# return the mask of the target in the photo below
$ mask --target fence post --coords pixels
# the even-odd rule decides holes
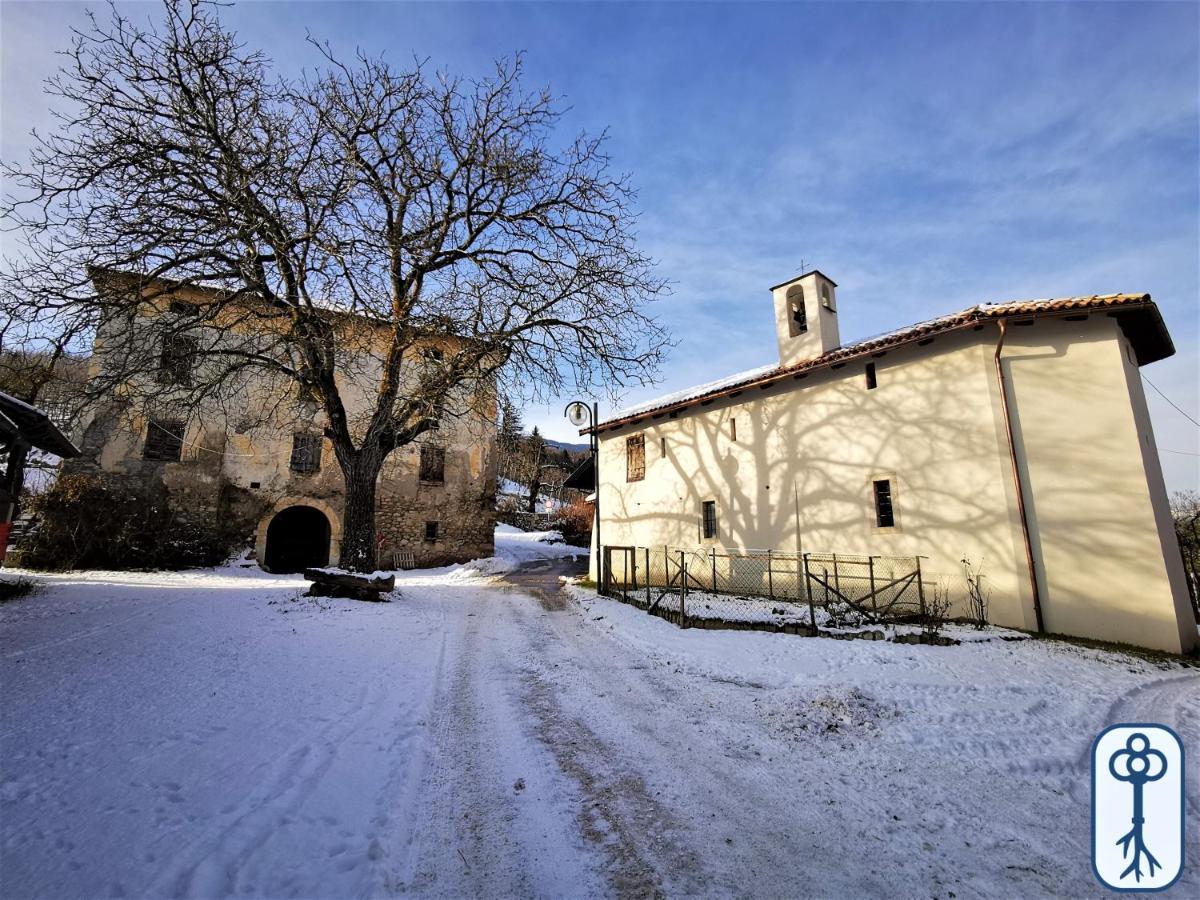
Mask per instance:
[[[868,556],[869,584],[873,614],[878,619],[877,601],[874,570],[873,562],[874,556]]]
[[[817,631],[817,627],[815,615],[815,609],[812,596],[811,583],[808,570],[808,553],[802,554],[802,565],[803,575],[810,614],[810,623],[813,634],[816,635]]]
[[[645,549],[646,576],[645,580],[646,586],[646,598],[647,606],[649,606],[651,602],[651,589],[650,550],[648,546]]]
[[[920,606],[920,613],[923,624],[926,617],[926,606],[921,569],[920,556],[915,557],[918,593]]]
[[[687,589],[687,582],[688,578],[684,551],[680,550],[680,557],[681,584],[680,601],[680,628],[686,628],[687,626],[685,605]]]
[[[606,548],[598,546],[600,562],[598,575],[599,579],[599,591],[601,595],[608,596],[608,578],[609,560]]]
[[[774,599],[773,583],[772,560],[772,551],[768,548],[767,555],[767,572],[768,578],[769,598],[773,604]]]
[[[716,561],[715,546],[711,550],[712,581],[712,591],[715,595],[717,592],[717,578]]]
[[[637,579],[638,573],[638,569],[636,555],[636,548],[631,548],[628,554],[628,558],[632,569],[632,588],[635,593],[638,588],[638,583]]]
[[[831,554],[834,571],[834,587],[837,592],[841,594],[840,583],[839,570],[836,553]],[[828,593],[828,587],[826,587],[826,593]],[[828,577],[826,577],[826,582],[828,581]]]

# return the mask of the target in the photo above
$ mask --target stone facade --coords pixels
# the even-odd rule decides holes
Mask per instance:
[[[96,410],[82,422],[76,438],[82,450],[82,458],[68,462],[66,471],[94,470],[123,474],[148,495],[165,493],[172,510],[180,519],[214,524],[231,537],[231,544],[254,548],[259,564],[269,569],[271,522],[284,510],[299,506],[319,510],[328,522],[328,559],[313,562],[338,564],[341,539],[344,482],[329,440],[321,436],[325,417],[316,404],[295,398],[295,386],[264,379],[245,383],[234,397],[187,415],[173,410],[169,403],[146,404],[116,401]],[[393,452],[384,463],[377,487],[377,537],[380,566],[389,566],[411,557],[415,565],[436,565],[492,555],[495,520],[495,435],[493,398],[473,395],[460,398],[438,429],[424,433],[416,442]],[[153,422],[180,422],[178,459],[145,459]],[[350,418],[365,416],[373,388],[370,359],[355,369],[366,373],[359,383],[338,384]],[[293,451],[297,434],[315,435],[316,471],[297,471]],[[421,480],[420,458],[423,446],[439,451],[444,461],[442,480]],[[92,366],[104,366],[104,332],[98,338]],[[148,309],[145,320],[148,326],[162,310]]]

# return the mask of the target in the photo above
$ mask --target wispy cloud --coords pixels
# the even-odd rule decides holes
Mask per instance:
[[[839,281],[842,337],[850,340],[987,300],[1133,290],[1153,292],[1174,335],[1178,356],[1149,367],[1146,374],[1194,417],[1200,418],[1200,258],[1200,97],[1200,8],[1192,4],[560,4],[242,3],[227,13],[246,41],[264,47],[289,72],[314,63],[304,42],[306,31],[331,40],[340,52],[385,50],[400,65],[415,54],[456,72],[481,72],[495,56],[526,50],[530,84],[548,83],[572,105],[563,130],[610,128],[614,166],[632,173],[644,210],[639,233],[675,290],[657,306],[680,342],[660,385],[626,394],[630,403],[770,361],[775,351],[768,286],[798,271],[802,259]],[[37,87],[79,6],[6,2],[1,5],[4,153],[20,148],[19,133],[46,117]],[[1160,446],[1198,452],[1197,429],[1150,392]],[[1197,457],[1163,455],[1169,481],[1176,487],[1200,487]],[[570,436],[557,404],[528,416],[551,435]]]

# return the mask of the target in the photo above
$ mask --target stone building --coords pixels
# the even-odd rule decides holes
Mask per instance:
[[[926,576],[962,600],[964,557],[981,564],[992,595],[990,617],[995,624],[1136,644],[1177,652],[1190,650],[1198,639],[1138,368],[1175,353],[1172,342],[1150,295],[1115,295],[985,304],[846,346],[840,344],[835,283],[818,271],[771,288],[779,362],[614,413],[599,423],[599,525],[605,547],[730,548],[924,558]]]
[[[150,495],[163,496],[181,522],[214,524],[231,536],[233,545],[253,546],[258,564],[272,572],[290,572],[311,565],[338,564],[342,531],[343,478],[329,440],[323,436],[325,412],[292,381],[251,369],[236,387],[193,408],[171,402],[170,390],[134,403],[116,389],[111,400],[92,409],[77,430],[82,455],[63,471],[95,470],[123,475]],[[388,455],[378,481],[376,519],[379,566],[436,565],[492,555],[495,523],[495,399],[488,390],[458,397],[439,412],[438,426]],[[193,360],[171,324],[196,316],[186,331],[246,327],[197,317],[207,298],[204,289],[176,287],[145,296],[130,327],[145,330],[149,341],[161,343],[159,382],[174,382],[184,391]],[[345,330],[343,345],[363,348],[339,366],[338,386],[351,423],[367,416],[377,379],[381,326],[362,317],[336,315],[337,328]],[[430,337],[413,360],[402,362],[401,377],[410,384],[421,366],[431,364],[453,348],[450,339]],[[93,377],[104,369],[109,346],[124,348],[129,343],[100,328],[91,363]]]

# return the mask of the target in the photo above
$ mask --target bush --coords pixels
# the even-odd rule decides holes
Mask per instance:
[[[38,586],[33,580],[26,578],[0,578],[0,604],[31,595],[36,591]]]
[[[99,473],[63,473],[47,491],[31,500],[29,508],[38,526],[20,548],[20,562],[29,568],[55,570],[87,569],[172,569],[216,564],[229,556],[237,541],[216,523],[199,524],[172,513],[166,488],[160,484],[152,488],[142,487],[125,476]]]
[[[576,500],[561,509],[558,513],[555,525],[562,533],[566,543],[573,546],[584,547],[590,546],[594,512],[594,505],[583,500]]]

